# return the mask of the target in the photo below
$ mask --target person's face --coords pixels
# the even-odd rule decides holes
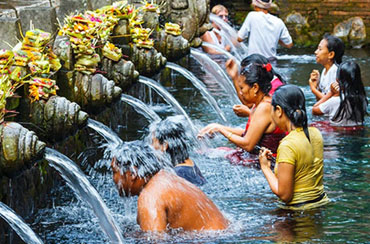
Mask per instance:
[[[139,195],[141,191],[145,184],[145,178],[138,177],[136,174],[129,171],[127,171],[122,174],[121,173],[118,166],[116,165],[116,161],[117,160],[113,159],[111,164],[113,173],[113,180],[117,187],[120,196],[124,195],[125,192],[125,196],[135,195]]]
[[[254,103],[255,98],[257,97],[257,92],[258,90],[255,83],[252,87],[247,84],[246,84],[244,75],[243,77],[241,74],[238,79],[238,83],[240,90],[240,94],[244,99],[245,101],[249,103],[249,104]]]
[[[217,15],[218,16],[223,20],[226,22],[228,22],[228,12],[224,10],[220,11]]]
[[[333,51],[329,52],[328,48],[328,44],[326,39],[322,39],[319,44],[315,52],[314,53],[316,57],[316,62],[322,65],[324,65],[326,64],[334,58],[334,53]]]

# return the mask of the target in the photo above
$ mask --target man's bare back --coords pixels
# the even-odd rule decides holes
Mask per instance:
[[[138,222],[143,231],[164,231],[168,228],[181,228],[185,230],[218,230],[227,228],[229,222],[224,217],[220,211],[215,205],[199,188],[180,177],[164,170],[160,170],[156,175],[152,177],[141,192],[138,199]]]

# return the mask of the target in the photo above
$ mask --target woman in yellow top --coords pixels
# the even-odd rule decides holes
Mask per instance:
[[[276,90],[272,99],[272,107],[271,114],[273,122],[281,129],[290,133],[286,137],[282,139],[277,150],[275,173],[270,169],[271,157],[271,152],[267,149],[261,150],[259,158],[261,168],[266,178],[273,193],[277,195],[280,199],[282,208],[295,209],[307,209],[321,206],[329,202],[329,199],[324,191],[323,182],[323,139],[319,130],[313,127],[307,127],[307,119],[304,94],[300,88],[294,85],[283,85]]]

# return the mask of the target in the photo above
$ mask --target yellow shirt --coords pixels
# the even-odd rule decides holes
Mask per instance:
[[[317,199],[320,195],[324,193],[323,180],[323,139],[319,130],[313,127],[309,127],[309,134],[310,140],[309,142],[302,128],[298,128],[292,131],[285,137],[281,141],[277,151],[275,174],[278,172],[279,163],[288,163],[295,166],[295,168],[293,198],[287,205],[301,203],[312,200]],[[328,198],[324,197],[325,201],[328,202]]]

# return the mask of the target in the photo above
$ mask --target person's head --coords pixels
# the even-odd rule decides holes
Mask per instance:
[[[340,106],[336,114],[333,119],[335,121],[339,121],[344,118],[363,123],[366,112],[368,103],[365,90],[362,81],[360,68],[358,64],[352,61],[347,61],[340,64],[337,71],[337,80],[339,84],[341,97],[341,101]]]
[[[268,95],[271,88],[271,81],[276,74],[271,64],[265,57],[259,54],[252,54],[242,60],[241,64],[241,68],[239,82],[240,89],[245,100],[253,103],[253,98],[257,98],[259,94]],[[278,75],[279,79],[281,77]]]
[[[305,97],[303,91],[299,87],[295,85],[287,84],[288,85],[283,85],[277,88],[272,98],[272,103],[273,108],[271,113],[272,119],[281,129],[285,130],[292,124],[295,128],[303,127],[304,132],[309,141],[310,140],[307,125],[307,116],[305,104]]]
[[[186,121],[183,116],[177,115],[179,116],[172,116],[160,121],[154,123],[150,125],[150,130],[151,134],[152,144],[155,149],[160,150],[168,154],[171,159],[173,166],[175,166],[180,163],[182,163],[189,158],[190,144],[189,136],[186,131],[185,127]]]
[[[315,52],[316,59],[317,63],[324,65],[330,63],[335,63],[339,65],[342,61],[342,58],[344,54],[345,46],[342,40],[339,38],[329,34],[325,34],[323,38],[320,42]]]
[[[134,141],[130,142],[126,142],[118,147],[115,151],[111,153],[113,157],[111,164],[111,166],[113,173],[113,179],[118,189],[120,195],[126,194],[126,196],[133,195],[139,195],[142,189],[149,180],[153,176],[162,169],[170,167],[162,157],[150,146],[141,141]]]
[[[260,9],[264,10],[268,10],[271,6],[272,2],[272,0],[253,0],[252,3],[253,7],[257,10]]]
[[[226,7],[220,4],[217,4],[219,5],[215,5],[212,9],[211,12],[216,15],[222,19],[226,22],[228,22],[228,11]]]

